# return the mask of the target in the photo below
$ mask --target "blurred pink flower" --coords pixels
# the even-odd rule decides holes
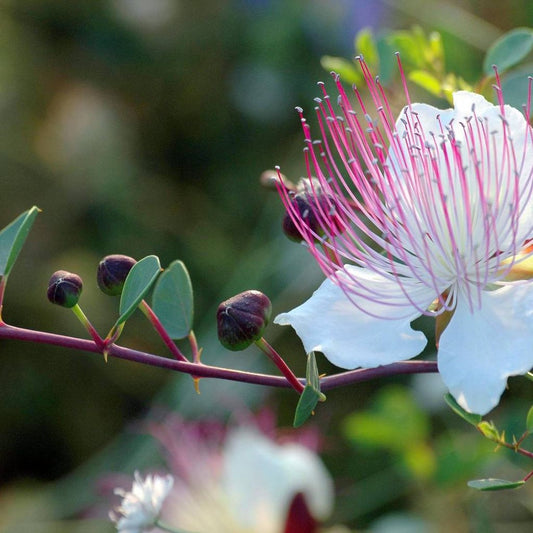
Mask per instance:
[[[278,442],[268,437],[254,424],[249,423],[231,428],[227,431],[219,424],[184,422],[178,417],[170,417],[162,424],[153,425],[151,431],[162,444],[166,452],[166,459],[175,482],[162,514],[163,521],[178,529],[203,533],[311,533],[318,531],[318,523],[328,517],[333,507],[333,486],[332,479],[317,455],[301,443],[288,441]]]
[[[306,303],[275,318],[278,324],[294,326],[307,351],[322,351],[331,362],[343,368],[374,367],[417,356],[428,342],[422,332],[411,329],[411,321],[422,315],[452,317],[438,342],[438,369],[448,389],[463,408],[483,415],[497,405],[509,376],[526,373],[533,365],[533,284],[529,281],[505,281],[527,240],[533,236],[533,132],[523,114],[504,103],[497,85],[498,105],[492,105],[480,95],[462,90],[453,95],[454,108],[443,110],[421,103],[408,103],[395,122],[383,89],[360,61],[375,109],[369,110],[355,88],[360,113],[355,111],[337,76],[339,117],[327,93],[316,101],[321,140],[314,140],[300,110],[306,143],[305,154],[308,178],[302,184],[313,216],[299,208],[291,191],[279,187],[293,223],[328,278]],[[318,231],[305,221],[311,219],[320,226]],[[530,101],[525,112],[529,120]]]

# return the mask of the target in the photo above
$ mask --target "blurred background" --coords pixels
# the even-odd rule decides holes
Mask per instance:
[[[355,33],[368,26],[377,34],[419,25],[427,32],[439,31],[443,38],[449,70],[472,82],[480,77],[483,56],[493,40],[516,26],[533,26],[533,6],[530,1],[374,0],[1,0],[0,5],[0,226],[35,204],[42,209],[8,284],[3,318],[10,324],[83,337],[82,327],[68,311],[48,304],[45,293],[49,276],[59,268],[79,273],[86,282],[80,304],[102,335],[116,320],[118,301],[98,293],[95,280],[97,262],[106,254],[159,255],[163,267],[178,258],[187,263],[195,290],[196,331],[207,364],[274,371],[253,348],[239,355],[224,350],[216,341],[214,314],[218,302],[246,289],[260,289],[271,297],[275,315],[305,300],[323,278],[302,248],[286,240],[280,230],[283,209],[277,195],[259,187],[259,174],[277,164],[293,180],[303,174],[302,137],[294,106],[311,109],[317,81],[328,78],[319,61],[323,55],[353,57]],[[185,417],[219,416],[225,420],[236,407],[268,405],[277,413],[279,425],[291,426],[296,400],[293,393],[202,380],[198,397],[187,379],[156,369],[52,347],[0,341],[0,532],[113,531],[106,519],[79,520],[99,499],[97,479],[112,471],[129,473],[155,464],[158,452],[137,425],[155,409],[177,410]],[[323,434],[323,458],[336,480],[337,502],[331,524],[343,523],[354,531],[418,531],[530,532],[533,527],[533,487],[503,494],[472,493],[465,481],[477,477],[524,477],[527,467],[510,454],[498,453],[429,393],[440,390],[430,375],[415,379],[395,378],[330,392],[313,421]],[[519,428],[533,398],[525,383],[517,379],[496,415],[501,427]],[[299,341],[291,331],[271,326],[266,334],[300,376],[305,370],[305,358]],[[164,347],[140,316],[127,323],[121,344],[166,355]],[[361,431],[366,415],[404,429],[414,427],[404,447]],[[335,371],[320,357],[320,372]],[[420,324],[431,334],[431,324]]]

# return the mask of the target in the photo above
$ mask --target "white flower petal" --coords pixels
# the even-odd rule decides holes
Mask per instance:
[[[366,313],[357,308],[337,285],[327,278],[312,297],[303,304],[289,312],[278,315],[274,322],[281,325],[291,325],[300,337],[307,353],[320,350],[334,364],[342,368],[373,367],[388,364],[416,356],[423,350],[427,341],[422,333],[411,328],[409,323],[421,314],[406,301],[400,308],[382,301],[378,303],[367,300],[363,301]],[[402,290],[394,280],[390,280],[361,268],[351,268],[350,276],[355,276],[356,270],[371,292],[373,284],[379,292],[385,294],[385,289],[389,290],[390,302],[402,297]],[[432,300],[431,293],[426,293],[426,307]],[[402,318],[396,317],[404,315],[408,309],[412,310],[409,316]],[[376,318],[372,314],[385,317]]]
[[[312,515],[318,519],[325,519],[331,512],[333,505],[333,484],[331,478],[318,456],[300,444],[290,443],[279,445],[271,441],[255,430],[247,428],[241,428],[230,434],[224,452],[223,484],[233,512],[240,524],[248,530],[266,533],[276,533],[283,530],[289,507],[296,494],[302,493]]]
[[[506,385],[508,376],[524,374],[533,367],[533,283],[527,283],[508,285],[497,290],[483,292],[481,307],[472,314],[466,301],[459,299],[454,315],[440,339],[438,356],[439,370],[448,389],[462,407],[470,412],[484,415],[497,405]]]
[[[494,187],[488,188],[485,194],[492,197],[493,204],[499,197],[499,202],[504,205],[509,204],[509,209],[522,211],[517,223],[517,235],[509,231],[508,225],[510,217],[508,210],[504,209],[498,218],[496,229],[500,240],[499,244],[501,249],[506,249],[514,241],[520,244],[530,237],[533,220],[533,206],[530,200],[530,194],[533,165],[531,157],[524,157],[525,144],[530,154],[532,147],[531,130],[522,112],[508,105],[503,106],[503,114],[500,105],[493,105],[480,95],[466,91],[454,92],[454,101],[457,122],[452,126],[457,139],[465,137],[460,124],[464,122],[464,117],[471,116],[473,108],[477,118],[485,124],[485,128],[495,140],[490,163],[485,171],[485,181],[494,183]],[[494,165],[510,159],[510,166],[516,164],[516,169],[510,167],[505,170],[508,174],[503,184],[499,182],[502,170]],[[476,139],[473,146],[469,146],[469,150],[474,149],[480,156],[486,148],[484,139]],[[514,177],[515,169],[519,178],[518,201],[513,197]],[[469,159],[465,152],[465,162]]]
[[[482,114],[488,111],[492,112],[494,110],[498,111],[499,107],[494,105],[485,99],[482,95],[468,91],[461,90],[453,93],[453,100],[454,108],[457,119],[462,120],[463,118],[471,116],[473,107],[474,107],[477,115]]]
[[[399,137],[403,136],[406,130],[406,126],[404,116],[407,111],[416,116],[416,123],[426,135],[431,132],[436,134],[440,133],[443,124],[448,124],[455,116],[455,110],[450,108],[446,109],[440,109],[430,105],[422,103],[414,103],[410,106],[406,106],[399,116],[396,122],[396,127]]]

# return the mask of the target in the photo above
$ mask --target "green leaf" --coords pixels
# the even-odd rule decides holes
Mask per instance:
[[[533,405],[529,410],[527,415],[526,422],[526,429],[529,434],[533,433]]]
[[[482,417],[480,415],[467,412],[457,403],[455,399],[451,394],[447,393],[444,398],[449,407],[458,415],[466,421],[472,425],[476,426],[482,421]]]
[[[379,56],[373,34],[371,29],[367,27],[360,30],[357,34],[355,40],[355,48],[358,54],[360,54],[372,71],[377,71],[379,64]]]
[[[334,72],[340,75],[341,79],[344,83],[355,84],[362,83],[363,77],[354,63],[343,58],[330,56],[323,56],[321,59],[321,64],[324,69],[329,72]]]
[[[398,31],[390,34],[387,38],[389,45],[393,48],[395,52],[400,52],[401,59],[404,66],[411,67],[422,68],[425,66],[424,55],[422,50],[419,45],[418,41],[409,31]]]
[[[398,66],[397,59],[394,53],[396,51],[389,43],[386,38],[379,38],[376,45],[379,56],[379,78],[382,84],[387,85],[394,77],[398,72]]]
[[[414,478],[421,479],[428,479],[435,473],[437,466],[437,456],[432,446],[423,441],[414,441],[411,445],[406,447],[406,448],[400,456],[403,465]]]
[[[320,392],[320,381],[316,361],[315,352],[310,352],[307,357],[306,376],[307,384],[314,388],[318,392]]]
[[[293,423],[294,427],[299,427],[307,420],[314,410],[318,401],[325,401],[326,397],[320,390],[320,379],[316,362],[315,352],[310,352],[307,357],[306,376],[307,383],[301,395],[296,409]]]
[[[430,93],[436,96],[440,96],[442,93],[441,84],[439,80],[434,76],[428,72],[421,70],[413,70],[408,74],[408,78],[415,83],[426,90]]]
[[[441,34],[437,32],[432,32],[429,36],[429,49],[431,53],[432,61],[434,65],[443,65],[445,57]]]
[[[469,487],[482,491],[492,491],[513,489],[518,488],[525,484],[523,480],[512,482],[514,481],[510,481],[499,479],[488,478],[488,479],[471,480],[467,483]]]
[[[518,63],[533,49],[533,30],[529,28],[516,28],[506,33],[492,44],[485,57],[483,69],[486,75],[493,75],[492,65],[496,65],[500,74]]]
[[[159,259],[154,255],[150,255],[137,262],[130,271],[125,281],[121,297],[119,311],[120,315],[114,327],[116,328],[127,320],[135,310],[146,295],[155,281],[161,270]]]
[[[152,300],[152,306],[155,313],[161,322],[164,328],[172,339],[181,339],[186,337],[192,328],[193,318],[193,291],[191,281],[187,269],[182,261],[176,260],[170,264],[168,268],[161,274],[154,289]]]
[[[294,427],[300,427],[312,414],[320,398],[320,393],[315,388],[308,384],[305,386],[304,390],[300,396],[295,413],[293,424]]]
[[[501,83],[502,87],[502,92],[504,97],[505,103],[510,105],[520,110],[527,103],[529,78],[533,72],[533,63],[528,63],[523,65],[502,77]]]
[[[40,210],[35,206],[20,215],[0,232],[0,276],[7,277],[11,271],[28,235],[35,218]]]

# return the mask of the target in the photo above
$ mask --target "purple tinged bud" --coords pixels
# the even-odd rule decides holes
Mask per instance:
[[[316,231],[318,229],[318,224],[310,203],[308,195],[304,193],[305,194],[298,194],[292,198],[291,203],[294,209],[307,224],[310,230]],[[283,231],[288,238],[296,242],[300,242],[304,240],[304,238],[294,222],[289,212],[286,212],[283,219],[282,226]]]
[[[72,308],[77,304],[82,291],[83,283],[81,277],[76,274],[61,270],[55,272],[51,277],[48,285],[47,296],[50,302],[66,308]]]
[[[104,257],[99,263],[97,271],[97,283],[102,292],[108,295],[113,296],[120,295],[123,289],[124,283],[131,269],[137,261],[129,256],[115,254]]]
[[[332,197],[320,194],[316,195],[308,192],[301,192],[291,197],[292,217],[288,210],[285,214],[282,225],[283,231],[288,238],[294,241],[299,242],[303,241],[304,237],[292,218],[297,217],[300,226],[304,226],[309,233],[317,238],[322,237],[325,233],[336,234],[340,232],[340,220],[335,211],[335,203]]]
[[[267,296],[256,290],[247,290],[221,303],[217,311],[217,324],[219,340],[224,347],[233,351],[241,351],[262,337],[263,332],[269,321],[271,313],[271,302]]]

